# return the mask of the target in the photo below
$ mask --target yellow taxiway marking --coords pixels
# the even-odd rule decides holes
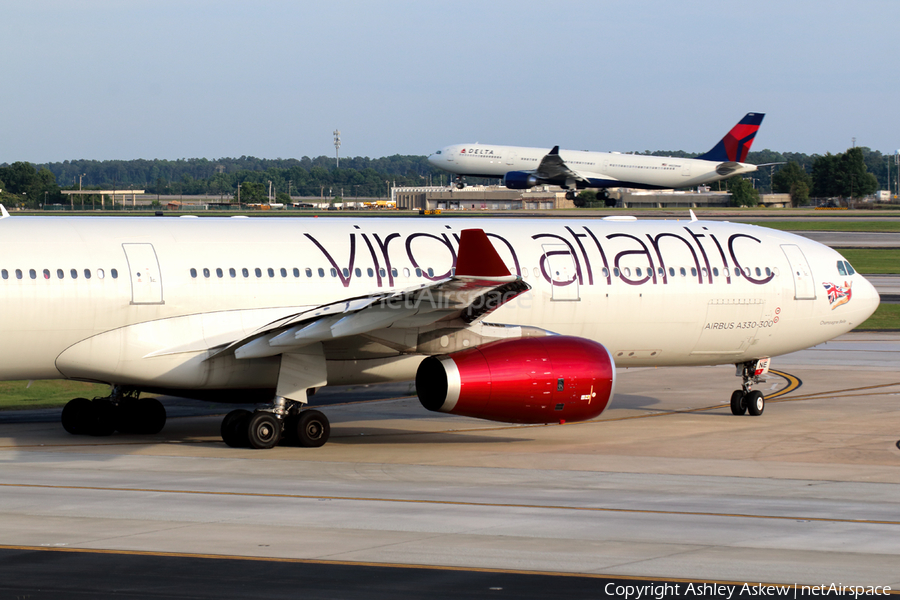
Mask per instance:
[[[582,506],[550,505],[515,503],[500,503],[379,497],[314,495],[253,492],[235,492],[154,488],[111,487],[12,483],[0,483],[0,488],[12,488],[81,491],[93,491],[127,493],[143,493],[185,495],[201,495],[225,497],[268,498],[306,500],[332,500],[336,501],[393,503],[456,506],[482,508],[503,508],[611,513],[645,514],[652,515],[762,519],[807,522],[820,522],[877,525],[900,525],[900,520],[880,520],[757,514],[696,511],[684,511]]]
[[[608,579],[632,581],[666,582],[741,586],[749,582],[733,580],[713,580],[670,577],[656,577],[629,575],[527,570],[479,567],[467,567],[383,562],[334,560],[303,558],[265,557],[242,555],[228,555],[199,553],[98,549],[51,546],[1,545],[0,550],[53,552],[87,554],[171,558],[187,558],[211,560],[224,560],[333,566],[346,566],[445,571],[577,578]],[[751,585],[764,587],[785,585],[800,586],[804,584],[759,582],[754,580]],[[900,595],[900,591],[886,589],[885,594]]]

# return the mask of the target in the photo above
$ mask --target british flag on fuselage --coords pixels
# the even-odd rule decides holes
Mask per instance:
[[[851,288],[852,282],[845,282],[843,287],[829,282],[824,282],[823,285],[826,291],[832,310],[850,301],[852,295]]]

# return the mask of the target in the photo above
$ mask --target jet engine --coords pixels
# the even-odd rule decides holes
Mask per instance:
[[[545,182],[542,180],[530,173],[522,171],[512,171],[506,173],[502,180],[502,185],[510,189],[529,189]]]
[[[587,420],[600,415],[606,407],[614,392],[615,372],[614,360],[603,345],[586,339],[566,336],[548,336],[499,341],[442,356],[427,357],[419,366],[416,377],[417,394],[423,406],[429,410],[511,423],[544,423]]]

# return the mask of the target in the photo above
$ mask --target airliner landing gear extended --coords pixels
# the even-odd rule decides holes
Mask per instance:
[[[770,358],[765,358],[736,364],[737,375],[743,377],[742,389],[732,392],[730,404],[731,410],[734,415],[742,415],[748,412],[753,416],[758,416],[763,413],[765,406],[765,396],[759,391],[752,391],[752,385],[764,380],[759,379],[769,371]]]
[[[261,409],[254,412],[238,409],[227,414],[222,422],[220,430],[224,442],[231,447],[249,447],[259,449],[269,449],[282,442],[303,447],[320,447],[326,443],[330,434],[330,424],[326,416],[318,410],[310,409],[301,409],[304,404],[281,398],[276,400],[272,408]]]
[[[458,175],[455,180],[455,184],[457,188],[461,190],[465,188],[467,184],[466,185],[465,179],[462,175]]]
[[[80,435],[107,436],[116,431],[135,434],[156,434],[162,430],[166,422],[166,409],[156,398],[139,398],[139,392],[123,390],[115,385],[109,397],[92,399],[76,398],[67,403],[62,411],[61,420],[64,429],[71,434]]]

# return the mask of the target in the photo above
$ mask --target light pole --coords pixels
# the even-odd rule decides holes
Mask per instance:
[[[334,144],[336,151],[336,168],[339,168],[339,149],[341,145],[341,137],[340,139],[341,132],[337,129],[333,132],[334,138]]]

